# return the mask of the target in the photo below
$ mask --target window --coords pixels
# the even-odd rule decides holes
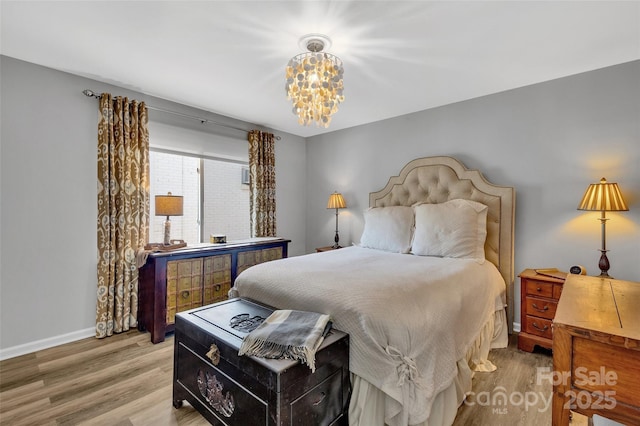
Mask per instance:
[[[209,241],[210,234],[222,234],[227,236],[227,240],[234,240],[250,238],[250,198],[249,185],[243,183],[242,170],[248,165],[226,161],[207,159],[203,159],[204,181],[203,230],[204,241]]]
[[[165,217],[155,216],[154,196],[170,193],[183,196],[183,216],[171,216],[171,239],[184,239],[189,244],[208,242],[211,234],[225,234],[228,241],[249,238],[250,234],[249,199],[249,186],[244,181],[243,169],[247,169],[247,162],[200,156],[151,148],[150,153],[150,192],[151,196],[150,217],[150,242],[161,242],[163,238]]]

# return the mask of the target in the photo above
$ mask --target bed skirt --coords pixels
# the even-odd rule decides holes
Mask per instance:
[[[467,393],[471,391],[473,372],[477,371],[488,372],[493,371],[497,368],[488,360],[488,354],[491,348],[505,348],[508,344],[508,329],[505,309],[499,309],[494,315],[483,327],[478,337],[470,346],[465,356],[457,362],[457,374],[450,386],[445,389],[435,397],[428,420],[415,426],[448,426],[452,424],[457,414],[458,407],[462,404]],[[352,391],[349,409],[349,426],[385,426],[385,394],[373,385],[358,376],[351,374]]]

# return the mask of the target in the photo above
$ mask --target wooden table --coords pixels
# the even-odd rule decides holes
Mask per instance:
[[[552,425],[568,425],[570,410],[589,416],[596,414],[626,424],[640,424],[640,283],[605,278],[576,275],[568,275],[559,302],[553,324],[553,390]]]

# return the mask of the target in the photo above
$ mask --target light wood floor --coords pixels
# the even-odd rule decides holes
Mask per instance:
[[[172,402],[173,337],[169,336],[165,342],[155,345],[151,344],[149,334],[132,331],[101,340],[90,338],[0,362],[0,425],[151,425],[155,426],[176,425],[207,425],[206,421],[187,403],[180,409],[173,409]],[[486,402],[486,397],[500,391],[502,386],[507,395],[530,392],[540,393],[549,399],[551,392],[551,384],[537,385],[536,380],[536,367],[551,367],[551,357],[547,354],[536,353],[532,354],[517,351],[514,338],[508,349],[493,350],[490,359],[499,367],[495,373],[477,373],[474,378],[475,406],[463,405],[459,410],[455,425],[509,425],[551,425],[551,408],[543,409],[543,402],[527,409],[514,398],[515,404],[504,406],[492,406]]]

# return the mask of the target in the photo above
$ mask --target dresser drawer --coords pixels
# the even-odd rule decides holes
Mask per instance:
[[[556,301],[528,296],[526,298],[526,313],[532,316],[534,316],[552,320],[554,318],[557,306],[557,301]]]
[[[526,279],[526,295],[534,295],[551,298],[553,297],[553,284],[534,280]]]
[[[551,325],[552,321],[538,317],[527,315],[526,320],[525,328],[525,332],[550,339],[552,339],[552,334]]]

